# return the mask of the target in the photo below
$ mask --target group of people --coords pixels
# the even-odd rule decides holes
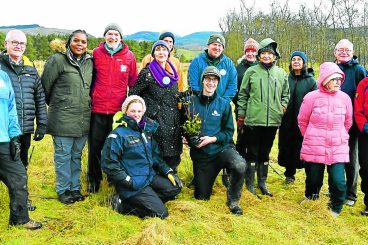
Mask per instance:
[[[6,52],[0,54],[0,128],[0,178],[10,190],[10,225],[22,225],[28,229],[39,229],[42,224],[29,218],[28,212],[37,209],[28,198],[27,176],[28,156],[32,133],[34,141],[41,140],[47,132],[53,138],[57,196],[60,202],[68,204],[84,200],[80,182],[82,150],[88,140],[88,192],[95,193],[99,191],[104,172],[109,183],[115,187],[116,193],[110,198],[113,209],[120,213],[136,215],[140,217],[168,217],[168,211],[164,203],[177,197],[183,186],[177,172],[183,147],[183,135],[190,147],[190,156],[193,162],[194,198],[204,200],[210,199],[214,182],[222,169],[227,177],[227,205],[233,214],[241,215],[240,199],[244,183],[250,192],[257,195],[254,183],[256,172],[259,189],[263,195],[274,196],[266,184],[268,173],[270,151],[279,128],[279,164],[285,167],[286,184],[294,183],[296,169],[305,167],[306,177],[305,200],[317,200],[322,185],[325,164],[329,175],[330,210],[336,217],[341,211],[343,204],[353,206],[357,197],[357,183],[359,164],[366,207],[361,213],[368,216],[368,155],[364,150],[368,144],[368,100],[365,96],[368,80],[365,68],[359,65],[353,54],[353,44],[344,38],[335,47],[336,62],[321,63],[319,79],[315,80],[313,70],[307,68],[307,55],[301,51],[292,52],[290,59],[289,75],[276,64],[280,56],[276,42],[269,37],[259,42],[251,38],[244,42],[244,53],[236,66],[224,53],[226,41],[221,34],[213,34],[209,37],[206,49],[193,59],[188,70],[189,91],[185,91],[180,61],[173,56],[175,39],[171,32],[163,32],[153,45],[151,53],[144,58],[139,72],[134,54],[122,39],[122,32],[119,25],[111,23],[103,30],[104,41],[94,50],[92,56],[87,53],[88,35],[83,29],[72,32],[66,44],[66,51],[56,53],[47,60],[41,77],[24,54],[27,44],[26,35],[20,30],[8,31],[5,41]],[[182,126],[194,117],[200,117],[199,141],[193,142]],[[234,128],[231,101],[235,104],[237,131],[237,142],[233,142]]]

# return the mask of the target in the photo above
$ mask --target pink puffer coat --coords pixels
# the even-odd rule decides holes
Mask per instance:
[[[331,93],[321,84],[333,74],[338,73],[344,77],[343,73],[336,64],[329,62],[322,64],[320,70],[321,74],[317,81],[319,89],[311,92],[306,95],[303,100],[298,117],[298,122],[301,133],[304,137],[301,152],[300,159],[310,162],[325,164],[330,165],[334,163],[349,162],[349,148],[348,144],[349,136],[348,132],[352,124],[352,104],[348,95],[341,91]]]

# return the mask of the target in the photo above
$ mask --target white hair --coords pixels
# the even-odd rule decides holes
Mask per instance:
[[[25,33],[23,31],[16,29],[12,30],[10,30],[7,34],[5,38],[5,41],[9,41],[14,34],[16,33],[24,36],[25,40],[27,40]]]
[[[347,39],[342,39],[336,44],[335,49],[336,50],[338,50],[340,47],[341,46],[345,44],[347,46],[352,50],[353,50],[353,44]]]

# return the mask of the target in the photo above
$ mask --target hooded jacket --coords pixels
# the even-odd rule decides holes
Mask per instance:
[[[219,82],[217,89],[217,95],[224,98],[229,102],[233,99],[237,91],[237,74],[236,69],[231,59],[226,56],[223,53],[220,57],[220,60],[216,67],[220,72],[221,76],[221,82]],[[201,78],[202,74],[206,67],[212,65],[208,59],[207,50],[206,50],[197,55],[190,64],[188,71],[188,84],[192,90],[198,93],[203,89],[203,86]]]
[[[94,78],[91,92],[92,104],[92,113],[99,113],[107,115],[113,115],[122,108],[121,106],[127,96],[128,87],[132,88],[134,85],[138,75],[136,60],[135,56],[129,49],[128,45],[122,41],[123,49],[112,55],[108,52],[104,46],[105,42],[101,42],[98,48],[94,49],[93,53],[94,61]]]
[[[357,88],[356,95],[354,101],[354,118],[360,132],[364,132],[364,127],[368,122],[368,78],[364,78],[359,84]]]
[[[25,56],[22,57],[23,62],[22,69],[17,72],[17,71],[10,62],[9,56],[5,54],[0,54],[0,69],[6,72],[10,78],[15,96],[18,119],[19,124],[21,128],[22,134],[34,133],[34,121],[36,118],[37,127],[41,127],[45,132],[47,123],[47,113],[44,90],[42,86],[40,78],[36,69],[31,61]]]
[[[125,115],[122,119],[118,119],[120,125],[110,133],[106,140],[102,151],[101,166],[103,170],[107,175],[109,180],[115,185],[116,190],[119,194],[120,198],[125,199],[135,195],[141,191],[145,187],[150,185],[156,173],[154,168],[158,170],[162,175],[167,175],[172,169],[166,165],[160,156],[158,145],[151,135],[158,129],[158,124],[150,119],[147,119],[143,129],[140,128],[135,120]],[[122,184],[128,175],[132,178],[132,186],[128,187]]]
[[[330,93],[322,84],[328,77],[335,73],[340,73],[344,78],[344,74],[335,63],[327,62],[321,65],[320,75],[317,81],[318,85],[318,89],[307,94],[304,98],[298,116],[298,122],[301,133],[304,138],[301,151],[300,158],[308,162],[319,163],[329,165],[336,163],[349,162],[349,145],[348,147],[349,136],[348,132],[353,123],[352,116],[352,104],[348,95],[341,91]],[[329,63],[324,69],[321,67],[327,63]]]

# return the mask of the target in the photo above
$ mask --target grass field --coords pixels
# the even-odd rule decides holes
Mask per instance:
[[[198,201],[193,198],[193,190],[185,187],[177,200],[171,201],[167,203],[170,215],[166,220],[151,218],[142,220],[133,216],[121,215],[112,211],[106,199],[114,191],[104,180],[102,188],[99,193],[88,196],[85,201],[69,205],[64,205],[57,201],[54,189],[55,179],[53,163],[53,150],[51,137],[47,136],[42,142],[32,142],[34,150],[29,169],[29,190],[31,198],[37,207],[36,211],[30,213],[31,218],[41,221],[44,225],[43,229],[35,231],[30,231],[19,228],[8,228],[7,224],[9,212],[7,191],[4,185],[0,183],[0,244],[276,244],[367,244],[368,238],[368,218],[359,214],[363,208],[362,195],[359,191],[359,199],[355,207],[344,207],[340,217],[334,218],[327,209],[328,198],[322,195],[321,199],[300,205],[304,191],[304,174],[301,169],[297,174],[297,179],[295,183],[287,186],[281,178],[270,168],[268,183],[270,190],[274,192],[274,197],[264,197],[260,201],[244,189],[241,200],[241,204],[244,210],[244,215],[239,217],[231,214],[225,204],[226,191],[218,177],[211,201]],[[187,150],[184,151],[179,169],[179,174],[186,184],[192,177],[191,164]],[[82,191],[86,195],[86,149],[83,155]],[[274,147],[271,154],[272,158],[271,165],[277,172],[282,173],[282,169],[275,162],[278,148]],[[321,193],[327,191],[326,184]]]

